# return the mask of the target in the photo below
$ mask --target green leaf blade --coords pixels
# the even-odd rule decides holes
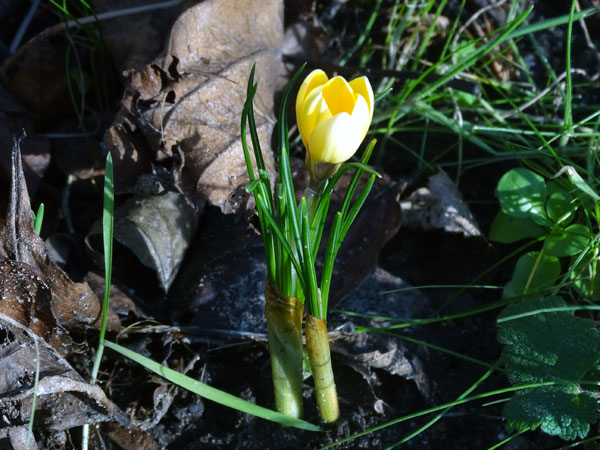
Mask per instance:
[[[512,278],[506,285],[503,291],[503,297],[507,298],[519,296],[526,293],[550,288],[559,277],[561,269],[560,263],[557,257],[538,252],[528,252],[520,257],[517,262]]]
[[[576,255],[585,249],[586,249],[592,237],[590,230],[585,225],[579,224],[573,224],[562,230],[558,230],[552,233],[545,242],[544,251],[548,254],[558,257],[571,256]]]
[[[490,230],[489,239],[493,241],[507,244],[519,241],[528,238],[537,238],[545,235],[545,230],[528,218],[517,218],[504,213],[501,209],[495,217]]]
[[[320,431],[319,427],[303,420],[287,416],[277,412],[257,405],[205,384],[158,363],[135,352],[112,342],[106,341],[105,346],[136,362],[149,370],[181,387],[205,398],[245,413],[251,414],[261,418],[279,423],[283,425],[311,431]]]
[[[506,214],[510,216],[522,219],[529,218],[537,222],[536,217],[545,217],[546,189],[546,184],[544,179],[539,175],[525,168],[517,168],[511,170],[502,176],[498,184],[498,197],[502,211]]]
[[[570,219],[571,219],[578,206],[574,202],[574,197],[562,189],[557,190],[554,183],[548,185],[549,196],[546,205],[546,212],[551,221],[555,223],[561,223]],[[551,194],[550,190],[555,190]]]

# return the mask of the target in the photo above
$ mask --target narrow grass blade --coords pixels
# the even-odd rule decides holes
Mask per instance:
[[[106,331],[109,303],[112,268],[113,238],[114,212],[114,178],[112,158],[110,151],[106,158],[104,189],[104,196],[103,219],[102,223],[105,273],[105,285],[103,302],[102,307],[101,326],[99,332],[99,338],[98,347],[91,373],[91,383],[95,383],[98,374],[104,347],[104,339]]]
[[[257,88],[256,84],[252,84],[254,70],[254,66],[251,71],[251,72],[247,90],[247,96],[241,116],[241,140],[246,166],[251,182],[255,181],[254,168],[251,160],[247,143],[247,138],[246,134],[248,117],[250,109],[250,104],[251,104]]]
[[[448,409],[443,410],[432,419],[422,426],[401,440],[389,447],[388,446],[388,450],[394,448],[407,442],[433,425],[438,421],[448,412],[450,408],[446,408]],[[458,397],[458,400],[462,399],[466,397],[485,381],[494,371],[499,364],[498,361],[494,366],[490,367],[490,368],[478,381],[474,383]]]
[[[302,250],[300,221],[295,207],[296,203],[289,158],[289,144],[287,120],[287,102],[292,89],[296,84],[306,65],[305,62],[294,75],[288,84],[283,94],[281,102],[278,129],[278,134],[280,154],[279,169],[280,167],[280,181],[283,187],[284,199],[287,205],[286,213],[292,236],[293,235],[300,265],[304,264],[305,255]]]
[[[429,95],[456,75],[474,64],[477,60],[491,51],[498,45],[508,39],[510,35],[528,16],[533,8],[528,8],[511,22],[500,28],[500,34],[495,38],[488,41],[471,54],[451,67],[449,71],[444,74],[438,79],[430,85],[429,85],[419,92],[418,97],[422,99]],[[438,66],[434,65],[428,70],[423,73],[413,84],[413,89],[419,83],[432,71]],[[412,89],[407,89],[403,97],[402,101],[406,100]]]
[[[249,402],[240,398],[205,384],[158,363],[135,352],[112,342],[106,341],[105,346],[136,362],[151,371],[173,383],[196,394],[220,404],[237,410],[246,413],[287,426],[293,427],[310,431],[320,431],[319,427],[303,420],[292,418]]]
[[[567,29],[566,46],[566,93],[563,122],[564,132],[567,134],[561,138],[561,146],[565,146],[570,135],[573,131],[572,100],[573,88],[572,84],[571,61],[572,30],[573,26],[573,18],[577,1],[576,0],[572,0],[571,8],[569,18]]]
[[[357,40],[355,45],[346,53],[339,63],[340,66],[344,66],[351,58],[354,54],[364,43],[367,37],[374,25],[377,18],[379,14],[379,10],[382,4],[382,0],[377,0],[375,4],[372,12],[365,28]]]
[[[569,14],[532,24],[521,28],[512,32],[508,35],[507,39],[513,39],[519,37],[524,36],[543,30],[563,25],[568,23],[570,19],[570,15]],[[573,21],[575,21],[600,13],[600,8],[594,7],[573,14]]]
[[[338,239],[340,246],[350,227],[358,214],[371,190],[375,181],[375,175],[371,175],[365,186],[348,212],[345,217],[341,233]]]
[[[99,332],[98,345],[90,377],[91,384],[95,384],[97,379],[105,345],[104,337],[106,332],[109,304],[112,269],[113,249],[114,211],[114,175],[112,157],[110,152],[108,152],[105,165],[104,191],[103,208],[103,219],[102,224],[105,272],[105,285],[101,316],[101,323]],[[85,424],[82,429],[82,442],[81,446],[82,450],[87,450],[89,443],[89,424]]]
[[[409,414],[379,425],[335,442],[326,446],[321,448],[325,449],[337,446],[363,436],[399,423],[449,408],[450,407],[471,402],[476,400],[523,390],[539,387],[550,386],[559,384],[551,380],[551,382],[543,382],[509,387],[497,390],[490,391],[457,400],[434,407],[422,410],[415,413]]]
[[[44,213],[44,203],[40,203],[40,204],[37,211],[34,215],[34,230],[38,235],[40,234],[43,221]]]
[[[570,166],[565,166],[558,171],[552,178],[556,178],[566,172],[571,181],[575,186],[578,189],[589,196],[595,201],[599,201],[600,197],[583,179],[577,172],[574,167]]]

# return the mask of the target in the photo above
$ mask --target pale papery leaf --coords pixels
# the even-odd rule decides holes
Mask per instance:
[[[36,426],[51,430],[65,430],[88,423],[116,421],[125,427],[129,422],[127,418],[106,396],[99,386],[87,383],[58,352],[29,328],[0,312],[0,415],[4,420],[0,432],[0,440],[9,437],[13,442],[19,438],[18,428],[29,421],[34,393],[37,397],[36,408]],[[35,375],[39,365],[39,381],[36,389],[34,385]]]
[[[279,81],[282,67],[280,49],[283,39],[283,6],[280,0],[253,2],[249,0],[209,0],[190,8],[179,17],[173,26],[165,54],[141,71],[131,73],[131,82],[135,92],[123,102],[131,117],[115,124],[122,133],[108,132],[104,143],[119,156],[115,159],[116,179],[123,164],[133,164],[126,155],[128,151],[139,151],[132,137],[123,137],[122,132],[123,122],[132,118],[138,125],[132,133],[139,129],[155,154],[155,165],[170,160],[174,163],[169,168],[175,188],[191,198],[205,198],[226,213],[235,212],[250,197],[243,191],[248,178],[240,140],[240,119],[246,96],[246,86],[252,64],[256,64],[256,79],[258,88],[254,103],[257,130],[268,171],[274,173],[274,166],[271,148],[271,137],[275,121],[273,95]]]

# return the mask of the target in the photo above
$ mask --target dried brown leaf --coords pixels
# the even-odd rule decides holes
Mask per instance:
[[[111,284],[110,291],[110,308],[117,313],[120,317],[129,316],[138,319],[148,319],[148,317],[140,307],[136,304],[134,300],[116,285]],[[99,298],[103,298],[105,286],[105,279],[99,275],[89,271],[85,277],[86,281]]]
[[[270,150],[270,139],[275,121],[273,113],[273,93],[281,71],[279,51],[283,38],[282,2],[278,0],[267,0],[257,3],[250,0],[207,0],[187,10],[174,24],[165,55],[141,71],[131,73],[131,82],[135,92],[127,97],[124,104],[131,115],[123,117],[107,134],[105,145],[119,155],[115,164],[118,180],[119,160],[128,160],[127,152],[135,138],[134,132],[129,139],[123,133],[126,121],[135,121],[139,126],[127,127],[133,131],[139,130],[156,153],[154,162],[172,161],[171,173],[177,188],[188,195],[199,194],[226,213],[235,212],[241,205],[240,196],[246,197],[243,189],[248,180],[240,139],[240,118],[246,95],[246,85],[252,64],[256,62],[256,77],[258,89],[255,99],[255,108],[258,133],[268,169],[273,172],[273,159]]]
[[[70,114],[73,110],[68,87],[64,56],[59,54],[49,39],[34,39],[27,47],[17,70],[8,79],[6,85],[9,91],[24,103],[38,124],[53,121],[59,116]]]
[[[468,206],[454,183],[443,170],[439,169],[436,173],[429,174],[423,186],[419,187],[401,202],[402,211],[404,215],[404,226],[426,230],[438,229],[450,233],[459,233],[467,237],[481,236],[482,234]]]
[[[39,381],[37,387],[37,399],[35,415],[36,426],[51,430],[65,430],[88,423],[95,423],[113,420],[123,425],[128,424],[128,419],[105,395],[100,386],[87,384],[61,355],[29,328],[7,316],[0,313],[0,413],[5,421],[0,429],[0,439],[8,436],[12,429],[28,423],[31,413],[35,376],[37,369],[35,361],[39,361]]]
[[[57,323],[51,309],[51,291],[40,272],[28,264],[11,260],[4,258],[0,258],[0,313],[28,327],[39,336],[47,341],[62,354],[67,354],[70,350],[70,343],[63,330]]]
[[[19,139],[14,142],[12,158],[12,174],[9,204],[5,225],[0,232],[0,256],[15,262],[25,263],[33,270],[39,271],[40,277],[49,287],[51,295],[51,307],[53,315],[60,325],[68,327],[99,326],[100,322],[101,304],[97,297],[86,283],[75,283],[49,257],[43,241],[33,229],[31,206],[22,167]],[[119,320],[114,312],[109,312],[108,327],[114,329],[119,327]],[[35,298],[37,294],[34,292],[30,294]]]
[[[155,270],[162,289],[167,292],[177,273],[190,242],[196,230],[197,218],[194,208],[187,204],[182,194],[168,192],[163,195],[146,197],[137,196],[130,199],[118,208],[115,214],[114,236],[115,240],[132,251],[142,264]],[[87,238],[88,246],[93,251],[89,237],[96,235],[102,236],[102,224],[99,220],[94,226]]]
[[[128,427],[124,427],[114,422],[106,423],[106,431],[109,438],[121,448],[126,449],[149,450],[159,450],[161,447],[156,441],[152,435],[136,426],[131,423]]]

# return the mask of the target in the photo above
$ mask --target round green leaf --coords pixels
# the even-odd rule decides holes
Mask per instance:
[[[564,229],[560,229],[556,230],[549,236],[545,242],[544,248],[545,252],[551,255],[559,257],[570,256],[576,255],[586,248],[591,238],[590,230],[585,226],[581,224],[573,224]]]
[[[560,221],[568,221],[573,215],[577,207],[573,200],[574,200],[573,196],[567,192],[561,189],[557,189],[549,195],[546,205],[546,211],[548,216],[552,222],[557,223]],[[548,187],[548,191],[550,191],[550,184]]]
[[[507,298],[521,295],[525,293],[540,290],[546,288],[550,288],[559,277],[561,269],[558,258],[544,253],[540,257],[540,252],[530,252],[521,256],[517,262],[511,281],[505,287],[503,293],[503,297]]]
[[[512,243],[527,238],[534,238],[539,237],[545,234],[545,230],[528,218],[522,219],[507,215],[503,211],[499,211],[493,222],[490,230],[489,239],[496,242],[505,243]]]
[[[546,184],[543,177],[525,168],[517,168],[509,171],[503,175],[499,182],[497,187],[498,197],[502,211],[508,215],[519,218],[530,218],[537,223],[541,223],[544,219],[547,221],[545,213],[546,189]]]

